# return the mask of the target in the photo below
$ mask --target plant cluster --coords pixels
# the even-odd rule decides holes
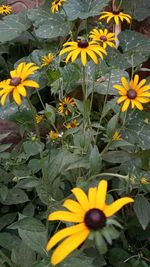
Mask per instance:
[[[150,167],[149,163],[150,151],[150,88],[149,69],[150,41],[147,32],[142,29],[148,20],[150,4],[148,0],[92,0],[46,0],[41,6],[15,14],[9,1],[0,1],[0,204],[0,267],[48,267],[52,266],[69,267],[84,266],[97,267],[148,267],[150,263],[149,241],[150,237],[150,205],[149,201],[150,179]]]

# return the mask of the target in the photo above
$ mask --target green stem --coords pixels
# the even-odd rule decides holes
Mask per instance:
[[[36,91],[41,104],[44,110],[45,110],[45,106],[42,99],[38,89]]]
[[[116,7],[116,11],[119,11],[122,4],[122,0],[120,0],[120,2],[117,8]]]
[[[2,251],[1,249],[0,251],[0,255],[4,260],[10,267],[15,267],[15,266],[12,262]]]
[[[82,87],[83,97],[83,101],[87,100],[86,99],[86,71],[85,66],[83,66],[82,71]]]
[[[102,173],[100,174],[94,175],[89,178],[88,181],[88,182],[94,179],[95,178],[99,177],[103,176],[101,177],[106,176],[112,176],[117,177],[121,179],[123,179],[127,181],[129,179],[129,175],[126,175],[126,176],[114,173]]]

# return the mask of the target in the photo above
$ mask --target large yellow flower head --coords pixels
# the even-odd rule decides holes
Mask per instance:
[[[136,107],[140,110],[143,110],[143,108],[142,104],[144,103],[148,103],[150,100],[150,92],[148,92],[150,89],[150,83],[149,85],[145,85],[146,81],[147,80],[143,79],[139,82],[139,75],[135,75],[133,79],[132,78],[130,82],[129,83],[125,77],[123,77],[121,78],[122,86],[117,84],[116,83],[113,87],[118,90],[120,96],[117,101],[118,105],[119,104],[123,102],[125,103],[122,106],[122,112],[126,111],[127,110],[130,105],[132,110],[135,106]]]
[[[92,38],[93,41],[97,41],[101,43],[102,44],[104,49],[106,49],[107,46],[114,47],[115,47],[115,45],[114,41],[116,40],[115,35],[114,33],[109,33],[107,29],[101,30],[103,29],[93,29],[91,32],[89,37]]]
[[[54,13],[54,12],[58,12],[60,7],[61,7],[64,2],[66,2],[66,0],[53,0],[51,8],[51,12]]]
[[[98,64],[98,60],[97,55],[101,57],[102,61],[103,59],[103,54],[106,55],[106,50],[97,43],[93,41],[89,42],[86,40],[82,40],[78,41],[67,42],[62,46],[66,47],[61,50],[59,55],[61,56],[63,54],[67,52],[69,52],[69,53],[66,58],[66,62],[67,64],[70,59],[73,63],[77,58],[81,53],[81,61],[84,66],[87,64],[87,55],[93,60],[95,64]]]
[[[109,11],[105,11],[100,13],[102,14],[99,19],[99,20],[104,19],[108,19],[106,20],[108,24],[110,20],[114,20],[112,21],[117,25],[119,25],[120,20],[122,23],[124,19],[125,21],[126,19],[127,23],[131,23],[131,16],[125,13],[119,11],[107,12]]]
[[[10,5],[0,5],[0,14],[6,14],[6,15],[11,13],[12,11],[12,9]]]
[[[108,218],[113,215],[118,211],[125,205],[134,201],[129,197],[124,197],[117,200],[111,204],[107,205],[106,202],[107,185],[107,181],[101,180],[97,188],[89,188],[88,192],[88,196],[79,188],[74,188],[72,191],[77,200],[77,201],[72,200],[68,199],[64,202],[63,206],[70,211],[56,211],[49,215],[48,220],[52,221],[59,220],[65,221],[78,224],[66,228],[56,233],[49,241],[47,245],[47,251],[51,249],[59,242],[64,239],[64,240],[54,251],[52,255],[51,262],[53,266],[59,263],[64,259],[74,250],[79,246],[87,239],[91,232],[95,232],[100,231],[105,228],[109,219]]]
[[[66,97],[64,99],[59,102],[58,108],[58,112],[66,115],[66,116],[70,113],[72,113],[72,109],[75,105],[75,103],[73,99],[74,98]]]
[[[1,102],[2,106],[4,106],[6,99],[6,98],[11,92],[13,95],[13,99],[19,106],[22,102],[21,96],[26,97],[27,93],[26,92],[26,86],[29,87],[39,88],[39,84],[36,82],[32,80],[28,79],[29,76],[35,73],[36,70],[40,68],[33,63],[29,63],[23,62],[19,64],[17,68],[10,72],[10,74],[11,78],[1,82],[0,85],[0,90]]]
[[[54,55],[51,53],[47,54],[49,55],[43,56],[41,58],[41,62],[42,62],[41,66],[43,67],[47,66],[53,61]]]

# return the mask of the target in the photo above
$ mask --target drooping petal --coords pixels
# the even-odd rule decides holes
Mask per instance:
[[[67,221],[70,222],[74,222],[78,223],[83,222],[84,216],[81,216],[81,214],[72,213],[67,211],[58,211],[51,213],[48,218],[48,220],[52,221],[57,220]]]
[[[72,191],[78,201],[83,209],[84,210],[86,211],[89,210],[89,202],[87,196],[82,189],[78,188],[74,188],[73,190],[72,188]]]
[[[22,103],[21,98],[19,92],[18,93],[17,86],[13,91],[13,95],[14,101],[18,104],[16,105],[21,105],[21,101]]]
[[[64,207],[68,209],[70,211],[74,213],[80,214],[82,217],[84,215],[84,211],[79,203],[73,200],[69,199],[68,199],[64,202],[63,207]]]
[[[54,235],[49,241],[46,247],[47,252],[48,251],[53,247],[60,241],[66,237],[67,237],[76,233],[80,232],[87,229],[86,228],[86,227],[84,223],[80,223],[82,224],[79,224],[65,228],[59,231],[55,234]]]
[[[39,84],[36,82],[32,80],[26,80],[22,82],[22,85],[26,86],[31,87],[39,88]]]
[[[126,99],[122,107],[122,112],[125,112],[128,108],[130,103],[130,99]]]
[[[1,105],[4,106],[6,100],[6,96],[7,97],[9,93],[8,92],[4,94],[1,98]]]
[[[88,194],[89,204],[90,209],[91,209],[95,208],[96,204],[96,198],[97,192],[97,188],[96,187],[94,188],[89,188]]]
[[[103,210],[105,206],[106,197],[107,189],[107,185],[108,185],[106,180],[102,180],[102,182],[101,180],[98,186],[96,198],[96,208],[101,209],[99,210]]]
[[[83,65],[85,66],[87,62],[86,52],[82,50],[81,53],[81,60]]]
[[[26,90],[22,84],[18,84],[20,85],[16,86],[17,91],[18,89],[19,94],[20,94],[25,97],[27,95]]]
[[[116,25],[119,25],[119,16],[115,15],[114,18]]]
[[[72,53],[72,59],[71,57],[72,62],[74,62],[78,56],[80,52],[80,49],[76,49],[78,50],[74,51],[73,55]]]
[[[55,265],[59,263],[63,260],[73,251],[86,240],[90,232],[88,229],[86,229],[84,230],[73,235],[72,235],[64,240],[54,251],[52,255],[51,260],[52,265]]]
[[[128,197],[124,197],[122,198],[121,198],[117,200],[111,204],[106,206],[106,208],[102,211],[105,213],[106,217],[109,217],[113,215],[121,209],[124,205],[134,202],[134,200],[132,198]]]
[[[87,53],[91,58],[94,62],[96,64],[98,64],[98,60],[97,57],[93,51],[89,50],[87,50]]]

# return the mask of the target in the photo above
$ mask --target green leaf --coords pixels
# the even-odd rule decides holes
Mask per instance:
[[[102,165],[102,161],[101,156],[99,152],[98,148],[95,144],[90,153],[90,155],[89,159],[90,165],[91,175],[95,175],[99,173],[101,169]]]
[[[60,70],[63,80],[63,86],[65,90],[66,93],[68,93],[72,91],[80,78],[81,73],[80,69],[77,64],[71,63],[73,64],[68,64],[66,65],[62,68]]]
[[[9,250],[10,252],[13,248],[14,247],[15,247],[19,245],[20,243],[20,239],[15,235],[10,233],[4,232],[2,233],[0,233],[0,246],[4,248]]]
[[[144,196],[140,195],[136,197],[134,205],[134,210],[139,221],[143,229],[145,230],[148,225],[150,221],[150,204],[149,202]]]
[[[94,234],[95,238],[96,246],[99,251],[101,254],[105,254],[107,251],[107,245],[102,235],[99,231],[96,231]]]
[[[39,154],[44,148],[44,144],[37,141],[32,141],[34,142],[30,141],[27,141],[23,143],[24,150],[28,157]]]
[[[52,124],[52,125],[56,123],[55,122],[56,117],[54,107],[50,105],[46,104],[45,110],[45,114],[47,118]]]
[[[19,36],[30,27],[30,23],[28,19],[27,18],[26,13],[21,13],[17,14],[13,14],[8,16],[6,16],[1,20],[0,21],[0,42],[5,42],[10,41],[14,39]]]
[[[15,212],[11,213],[9,213],[4,215],[0,217],[0,231],[6,226],[12,223],[16,217],[17,215],[17,213]]]
[[[33,232],[45,232],[45,227],[41,222],[41,221],[35,218],[28,217],[24,217],[26,218],[21,219],[18,221],[9,226],[8,229],[20,229]]]
[[[0,184],[0,199],[1,197],[2,201],[6,201],[5,200],[8,194],[8,190],[7,186],[6,186],[2,184]]]
[[[104,7],[108,4],[109,0],[77,0],[79,1],[73,0],[69,0],[64,6],[64,8],[66,12],[69,19],[70,20],[74,20],[78,18],[85,19],[89,18],[87,17],[92,17],[100,14],[100,11],[102,11]]]
[[[117,114],[115,114],[110,120],[107,125],[106,131],[107,131],[108,136],[112,136],[114,134],[118,121],[119,117],[119,113]]]
[[[113,163],[122,163],[130,160],[131,158],[130,154],[128,152],[122,151],[110,151],[108,152],[107,152],[102,156],[103,160]]]
[[[34,251],[32,250],[22,241],[18,247],[14,247],[12,250],[11,259],[16,265],[14,266],[28,267],[30,266],[35,262],[36,258],[36,253],[32,252]]]
[[[23,203],[27,202],[29,200],[27,195],[26,194],[23,190],[16,188],[11,188],[13,189],[9,189],[8,192],[7,196],[4,202],[4,200],[1,200],[2,204],[7,205],[11,205]]]
[[[0,144],[0,153],[4,152],[5,151],[9,148],[10,148],[12,144]]]
[[[28,18],[32,21],[35,28],[36,28],[35,33],[38,38],[45,39],[52,39],[57,37],[62,36],[68,35],[70,28],[64,16],[61,15],[57,13],[58,14],[50,14],[50,12],[49,8],[45,9],[40,8],[38,9],[32,9],[28,10]]]

